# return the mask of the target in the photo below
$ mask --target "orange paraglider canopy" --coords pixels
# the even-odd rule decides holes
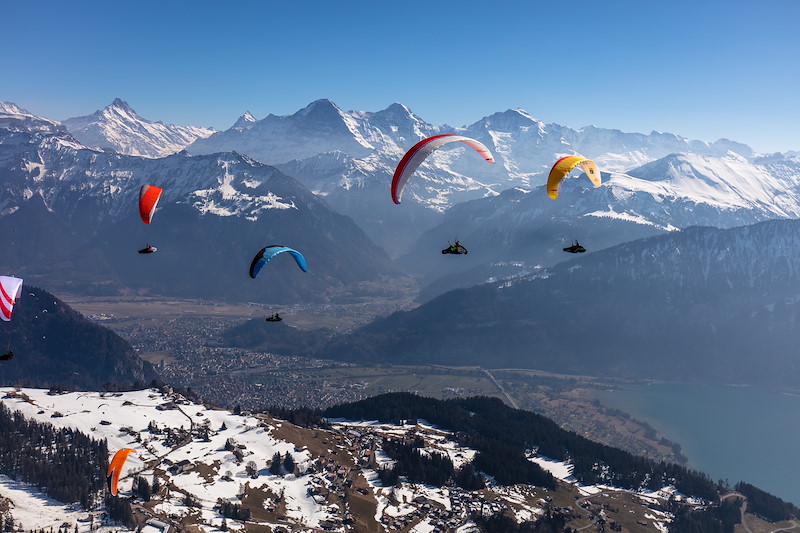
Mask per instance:
[[[109,465],[107,473],[107,481],[109,490],[115,497],[117,494],[117,486],[123,465],[131,452],[135,452],[135,450],[131,448],[123,448],[116,452]]]

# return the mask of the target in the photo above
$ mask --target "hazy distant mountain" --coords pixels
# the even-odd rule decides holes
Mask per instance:
[[[124,154],[156,158],[166,156],[180,151],[195,141],[212,135],[216,130],[191,126],[182,126],[150,121],[141,117],[123,100],[116,98],[110,105],[87,116],[69,118],[62,123],[78,141],[89,147],[107,148]]]
[[[800,361],[796,356],[800,318],[800,220],[766,222],[727,230],[697,227],[631,242],[570,260],[532,276],[451,291],[410,312],[397,313],[338,340],[322,355],[328,357],[415,364],[428,363],[493,367],[517,367],[629,377],[795,385],[800,377]]]
[[[11,118],[0,112],[0,137],[0,213],[5,231],[0,232],[0,242],[16,253],[3,255],[0,264],[33,282],[84,292],[114,292],[128,286],[147,293],[216,298],[281,301],[303,298],[325,299],[332,293],[347,293],[360,284],[376,281],[385,275],[396,274],[396,268],[350,219],[332,211],[324,201],[278,170],[233,152],[193,157],[184,152],[157,160],[89,149],[81,145],[59,125],[42,120],[34,130],[25,126],[35,119],[15,113]],[[310,272],[304,273],[279,256],[256,282],[247,275],[251,259],[260,248],[272,244],[289,244],[305,254]],[[165,188],[153,224],[146,226],[139,220],[137,208],[139,189],[146,182]],[[160,249],[156,254],[142,256],[135,253],[149,241]]]
[[[150,363],[140,359],[129,343],[110,330],[98,325],[72,309],[62,301],[46,291],[26,284],[14,310],[11,323],[2,323],[3,339],[10,335],[10,345],[16,357],[8,361],[3,361],[0,382],[4,385],[17,385],[43,387],[58,386],[70,388],[77,387],[86,390],[98,390],[102,387],[129,389],[145,387],[159,377]]]

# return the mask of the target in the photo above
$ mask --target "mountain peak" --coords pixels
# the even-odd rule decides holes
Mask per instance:
[[[127,102],[118,97],[116,97],[110,105],[105,108],[110,109],[114,108],[130,113],[128,114],[136,115],[136,113],[130,106]]]
[[[258,121],[251,113],[249,110],[239,117],[232,127],[233,128],[242,129],[247,127],[252,124]]]
[[[410,115],[414,115],[409,108],[403,104],[395,102],[386,108],[386,112],[387,111],[395,113],[400,113]]]
[[[509,109],[503,112],[498,112],[482,119],[479,123],[490,129],[505,130],[513,130],[522,127],[538,126],[542,123],[536,119],[524,110],[519,108],[515,109]]]
[[[334,102],[329,99],[325,98],[313,101],[309,105],[295,113],[296,116],[305,116],[303,117],[317,116],[321,117],[333,115],[341,115],[342,111]]]
[[[535,122],[539,121],[536,119],[526,111],[520,108],[516,108],[514,109],[510,109],[505,112],[507,114],[518,115],[526,119]]]
[[[70,118],[63,121],[64,126],[79,141],[87,146],[109,149],[130,155],[149,157],[162,157],[181,150],[199,138],[209,137],[215,130],[188,126],[181,126],[152,121],[139,116],[127,102],[118,97],[108,106],[89,115]]]
[[[418,117],[405,105],[397,102],[394,102],[384,110],[374,113],[373,116],[382,118],[386,120],[387,119],[394,122],[406,122],[410,120],[416,122],[422,122],[422,120]]]
[[[31,115],[27,110],[21,108],[12,102],[0,101],[0,113],[12,114],[19,115]]]

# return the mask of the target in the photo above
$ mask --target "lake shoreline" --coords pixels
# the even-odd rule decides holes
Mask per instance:
[[[616,380],[607,383],[610,389],[596,391],[595,398],[607,407],[619,409],[638,419],[650,424],[670,439],[679,443],[691,467],[706,473],[714,479],[727,480],[730,486],[741,480],[755,485],[781,498],[794,503],[800,502],[800,485],[792,473],[800,472],[800,456],[796,453],[800,438],[800,427],[796,413],[800,412],[800,393],[791,389],[775,391],[752,385],[714,384],[652,380],[621,383]]]

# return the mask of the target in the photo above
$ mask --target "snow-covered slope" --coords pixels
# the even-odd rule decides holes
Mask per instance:
[[[123,100],[116,98],[110,105],[87,116],[69,118],[62,122],[68,131],[85,146],[107,148],[124,154],[157,158],[181,151],[190,144],[213,134],[216,130],[191,126],[182,126],[150,121],[141,117]]]
[[[546,124],[536,119],[524,110],[514,109],[488,116],[467,127],[462,133],[482,141],[496,152],[496,156],[506,169],[510,186],[534,186],[543,183],[542,174],[547,172],[557,158],[564,155],[580,154],[591,158],[597,162],[603,172],[621,172],[676,152],[723,156],[731,152],[747,157],[753,156],[754,152],[746,145],[722,139],[712,143],[687,139],[671,133],[652,132],[648,134],[630,133],[591,126],[575,129],[555,124]]]
[[[118,494],[125,499],[134,494],[134,478],[141,476],[150,483],[157,478],[162,489],[153,493],[150,502],[134,501],[133,506],[143,521],[173,527],[202,526],[204,531],[218,531],[223,521],[221,503],[238,505],[251,511],[248,521],[225,518],[227,529],[242,532],[254,527],[298,531],[390,531],[405,527],[417,533],[424,533],[444,528],[465,533],[479,531],[474,522],[475,513],[487,516],[505,513],[520,521],[533,521],[550,511],[576,527],[594,524],[599,516],[571,506],[581,497],[580,506],[588,510],[587,497],[603,492],[607,501],[624,504],[624,512],[615,511],[609,520],[632,521],[648,513],[657,515],[653,522],[668,523],[671,515],[652,511],[670,498],[681,500],[682,496],[669,487],[658,493],[632,492],[605,486],[582,485],[570,476],[571,466],[530,452],[529,460],[551,471],[562,483],[557,492],[526,484],[500,486],[490,480],[486,489],[469,491],[453,486],[440,487],[410,483],[403,477],[395,487],[385,486],[378,478],[378,470],[393,463],[380,448],[383,438],[402,438],[413,434],[424,442],[421,452],[446,454],[457,469],[475,458],[476,451],[456,443],[454,434],[421,421],[414,424],[397,425],[334,420],[331,429],[303,429],[266,416],[234,413],[206,407],[169,391],[147,390],[122,393],[76,392],[53,395],[46,390],[2,388],[0,402],[26,418],[76,430],[107,442],[110,455],[120,448],[134,448],[122,471]],[[16,525],[26,529],[51,525],[57,519],[82,533],[89,532],[88,511],[49,500],[32,488],[0,476],[0,495],[9,499]],[[272,467],[275,454],[292,457],[293,471]],[[106,521],[100,509],[93,511],[95,527]],[[38,505],[43,507],[38,514],[31,511]]]
[[[426,122],[398,102],[379,112],[344,111],[329,100],[320,100],[289,116],[270,116],[258,121],[247,113],[230,129],[197,141],[187,149],[193,153],[209,153],[222,150],[234,150],[277,166],[309,187],[339,211],[353,217],[375,241],[383,245],[393,255],[400,255],[415,243],[418,234],[442,221],[444,211],[462,202],[492,197],[511,188],[535,189],[542,185],[553,162],[561,156],[578,153],[596,160],[606,177],[623,175],[646,164],[679,153],[700,156],[711,162],[700,173],[729,159],[738,159],[738,168],[729,168],[718,184],[740,169],[751,176],[768,174],[773,181],[786,178],[757,160],[757,156],[749,146],[724,139],[711,143],[658,132],[643,134],[589,126],[579,129],[544,123],[518,108],[496,113],[465,127],[436,126]],[[388,191],[392,175],[403,154],[420,139],[440,133],[456,133],[474,137],[488,146],[495,156],[496,165],[488,165],[469,148],[457,143],[433,153],[415,173],[406,191],[406,200],[402,206],[392,206]],[[656,212],[661,208],[657,200],[647,202],[640,196],[636,213],[618,214],[619,206],[597,206],[592,212],[642,221],[642,212]],[[638,184],[617,178],[617,195],[636,195]],[[784,217],[793,207],[792,199],[781,199],[788,204],[763,208]],[[691,199],[706,208],[702,190],[697,189]],[[681,227],[681,223],[663,218],[657,225]],[[768,187],[773,190],[795,186],[791,181]],[[662,175],[657,178],[676,180],[675,176]],[[734,193],[748,194],[739,187]],[[709,200],[718,208],[717,198]],[[688,184],[677,184],[686,191]]]
[[[66,131],[58,122],[52,121],[35,115],[13,103],[0,101],[0,128],[10,131],[38,131],[53,132],[60,129]]]
[[[577,239],[591,252],[634,239],[698,225],[727,228],[774,219],[800,218],[800,158],[776,156],[751,161],[733,153],[723,156],[675,153],[624,173],[604,173],[602,186],[595,189],[585,177],[578,175],[565,178],[558,199],[552,200],[546,195],[543,187],[510,189],[497,196],[460,204],[449,210],[440,224],[421,236],[403,263],[433,278],[453,274],[500,261],[524,262],[529,267],[553,264],[568,258],[561,249]],[[471,251],[469,255],[456,263],[428,252],[456,237]],[[467,274],[460,282],[453,281],[441,284],[447,289],[487,281]]]
[[[327,486],[324,476],[315,465],[319,458],[276,435],[280,431],[281,423],[209,408],[185,400],[181,397],[148,390],[125,393],[72,393],[52,396],[40,389],[1,389],[2,400],[10,409],[22,412],[24,416],[61,427],[69,427],[100,439],[106,439],[111,453],[121,448],[133,448],[137,451],[128,458],[119,486],[121,494],[130,495],[134,476],[141,475],[150,481],[158,474],[163,486],[169,485],[168,494],[156,505],[150,506],[151,514],[168,523],[178,523],[171,516],[197,515],[193,523],[219,525],[222,517],[215,508],[219,500],[240,503],[246,492],[260,492],[264,503],[266,494],[283,497],[284,523],[296,523],[308,528],[319,527],[320,521],[334,519],[340,514],[337,506],[319,501],[310,494],[309,488]],[[292,455],[297,470],[282,476],[268,474],[268,467],[275,453]],[[184,503],[188,493],[199,501],[201,508],[193,509]],[[246,468],[252,468],[258,473],[256,478],[250,477]],[[271,528],[280,524],[274,511]]]

